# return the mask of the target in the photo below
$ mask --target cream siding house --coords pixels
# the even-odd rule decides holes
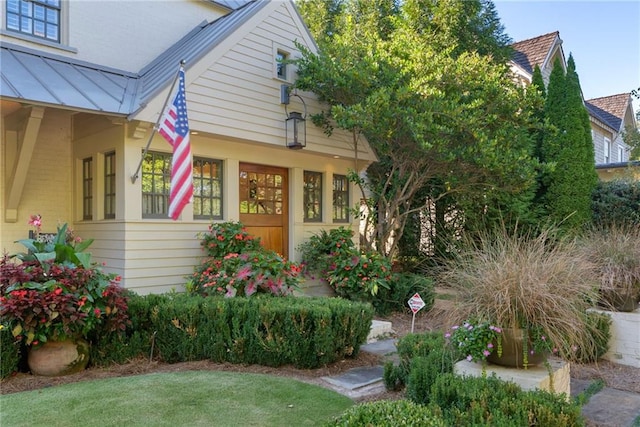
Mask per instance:
[[[630,94],[621,94],[584,101],[590,118],[596,165],[628,162],[629,158],[630,147],[622,141],[622,131],[628,126],[636,127]],[[535,66],[539,65],[545,86],[549,84],[549,77],[556,59],[558,59],[566,71],[566,63],[559,32],[557,31],[511,44],[514,52],[510,67],[516,79],[526,85],[530,84]],[[601,175],[600,168],[597,172]]]
[[[334,202],[336,184],[342,185],[349,170],[363,170],[377,158],[365,141],[358,143],[357,163],[351,136],[336,130],[330,138],[307,120],[305,149],[292,151],[285,146],[285,107],[281,102],[282,86],[295,82],[295,70],[290,63],[283,75],[276,57],[296,58],[296,41],[313,50],[317,49],[292,1],[197,1],[149,2],[145,1],[91,2],[70,0],[59,4],[60,40],[51,40],[10,28],[14,22],[3,18],[1,34],[2,173],[0,177],[0,217],[2,250],[12,253],[22,248],[13,242],[29,235],[28,215],[39,213],[43,217],[45,233],[55,231],[56,223],[68,222],[80,237],[96,239],[90,248],[95,260],[105,263],[108,271],[121,275],[124,286],[143,294],[181,288],[201,255],[197,233],[206,230],[211,221],[243,221],[268,246],[297,261],[301,257],[295,248],[317,230],[345,225],[358,230],[358,217],[343,214],[357,203],[354,186],[345,184],[350,201]],[[171,146],[157,133],[150,139],[154,125],[161,114],[180,61],[186,60],[186,93],[197,200],[187,206],[176,222],[166,216],[167,170],[156,166],[171,159]],[[321,107],[312,93],[298,93],[287,107],[289,111],[316,113]],[[148,141],[150,146],[137,178],[133,179]],[[2,2],[3,14],[10,12],[11,2]]]
[[[627,93],[587,100],[585,103],[592,119],[592,126],[597,132],[597,139],[594,139],[594,146],[596,154],[596,164],[624,163],[629,161],[629,157],[631,149],[623,140],[623,132],[629,128],[636,128],[635,117],[632,104],[631,94]],[[593,125],[597,123],[599,127]]]

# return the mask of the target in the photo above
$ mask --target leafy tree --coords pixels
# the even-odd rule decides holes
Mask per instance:
[[[626,144],[630,146],[631,150],[630,155],[630,160],[640,160],[640,132],[637,130],[640,125],[640,108],[635,114],[636,126],[627,126],[622,134],[623,139]],[[631,91],[631,95],[636,98],[640,100],[640,88]]]
[[[543,201],[545,210],[551,221],[562,223],[563,229],[568,230],[585,225],[591,221],[591,195],[597,184],[597,175],[595,171],[595,159],[589,117],[584,105],[578,76],[576,72],[574,59],[571,54],[567,63],[566,75],[559,60],[555,62],[549,81],[545,106],[545,116],[551,127],[545,132],[541,149],[541,161],[556,165],[546,177]]]
[[[333,35],[337,33],[339,26],[338,20],[342,13],[344,5],[344,0],[296,0],[296,5],[301,14],[304,18],[306,24],[314,38],[319,43],[323,43],[330,39]]]
[[[531,139],[529,133],[532,117],[530,106],[535,95],[522,89],[510,79],[506,65],[497,62],[493,56],[462,50],[458,41],[435,43],[432,39],[433,31],[422,31],[429,22],[406,18],[405,8],[418,2],[407,0],[401,10],[393,0],[351,1],[345,4],[339,32],[331,36],[330,43],[321,43],[319,54],[314,54],[301,46],[302,57],[298,62],[297,88],[314,92],[329,108],[311,118],[329,134],[337,127],[351,131],[354,151],[364,135],[382,160],[368,169],[368,182],[353,175],[364,192],[366,185],[371,195],[367,245],[386,255],[394,255],[408,218],[434,201],[455,195],[455,203],[464,203],[465,221],[481,223],[487,212],[503,208],[515,216],[524,212],[531,197],[535,173],[535,162],[531,156]],[[464,2],[453,1],[450,9],[441,5],[431,22],[453,22],[447,16],[455,17]],[[354,170],[359,170],[357,159]]]
[[[452,54],[458,56],[465,52],[474,51],[484,56],[492,56],[502,63],[511,58],[512,52],[510,45],[512,41],[506,33],[492,2],[488,0],[453,0],[449,1],[433,0],[404,0],[403,5],[403,10],[409,24],[427,40],[434,49],[445,49],[453,45]]]
[[[629,160],[640,160],[640,133],[637,128],[638,127],[627,126],[623,132],[622,135],[624,142],[631,148]]]

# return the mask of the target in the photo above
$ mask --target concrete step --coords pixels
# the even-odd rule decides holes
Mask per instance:
[[[372,320],[371,328],[369,334],[367,338],[367,343],[375,342],[379,340],[387,338],[393,334],[392,323],[387,321]]]
[[[356,398],[382,392],[386,390],[383,381],[384,366],[374,366],[372,367],[366,367],[354,368],[340,375],[331,377],[322,377],[321,379],[328,384],[330,388],[342,394],[352,398]]]

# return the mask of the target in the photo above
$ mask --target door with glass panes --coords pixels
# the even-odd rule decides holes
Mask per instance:
[[[240,163],[239,187],[240,199],[240,220],[245,226],[250,234],[260,238],[264,247],[275,251],[287,257],[288,251],[288,169],[282,168],[244,163]]]

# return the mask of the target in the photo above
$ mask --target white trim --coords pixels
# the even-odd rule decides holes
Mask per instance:
[[[608,137],[604,137],[604,145],[603,149],[604,163],[610,163],[611,161],[611,141]]]

